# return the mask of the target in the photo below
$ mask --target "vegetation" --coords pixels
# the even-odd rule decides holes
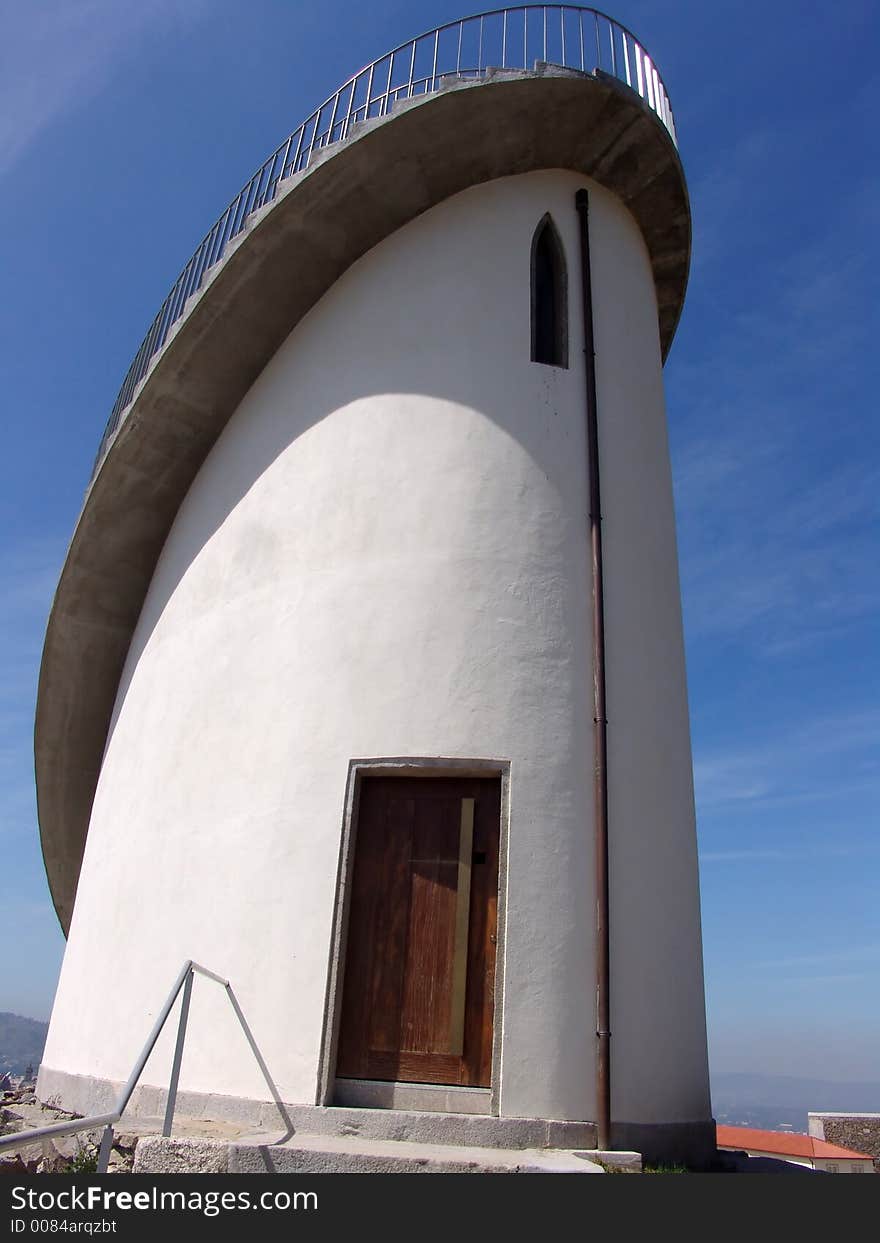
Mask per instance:
[[[71,1160],[66,1172],[73,1174],[88,1174],[97,1172],[98,1158],[98,1151],[92,1151],[81,1145]]]

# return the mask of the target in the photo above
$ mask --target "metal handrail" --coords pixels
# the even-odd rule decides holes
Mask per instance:
[[[529,70],[535,62],[550,63],[585,72],[607,72],[634,90],[658,117],[677,146],[673,113],[663,80],[648,54],[627,28],[599,10],[573,5],[529,5],[492,10],[440,26],[394,48],[356,73],[314,111],[261,165],[204,237],[172,287],[150,327],[125,377],[101,440],[92,473],[93,481],[120,423],[152,361],[163,348],[174,325],[184,314],[188,299],[203,286],[207,273],[221,260],[232,240],[242,233],[252,215],[275,199],[281,182],[306,169],[315,153],[348,137],[354,125],[385,116],[399,101],[432,93],[456,80],[479,78],[494,70]]]
[[[286,1127],[292,1132],[292,1123],[252,1034],[229,981],[191,960],[186,960],[161,1010],[130,1075],[118,1098],[115,1109],[108,1113],[75,1119],[0,1137],[0,1151],[56,1136],[104,1127],[98,1158],[97,1173],[106,1173],[113,1140],[113,1126],[123,1114],[174,1004],[182,988],[183,994],[178,1029],[162,1132],[163,1136],[171,1136],[194,976],[197,973],[220,984],[225,990],[253,1054]]]

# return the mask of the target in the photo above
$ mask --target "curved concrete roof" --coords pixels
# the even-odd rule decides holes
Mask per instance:
[[[655,278],[661,343],[665,359],[682,309],[690,257],[690,213],[686,185],[677,152],[663,124],[635,93],[608,75],[537,66],[534,72],[500,71],[404,102],[385,117],[359,124],[347,139],[320,152],[306,170],[290,178],[276,200],[255,216],[189,304],[135,395],[84,500],[49,616],[39,683],[35,735],[38,812],[47,876],[62,928],[69,927],[92,805],[114,702],[127,651],[157,561],[180,504],[210,449],[246,392],[295,325],[353,262],[397,228],[451,195],[488,180],[545,168],[564,168],[586,174],[619,196],[638,221],[648,248]]]

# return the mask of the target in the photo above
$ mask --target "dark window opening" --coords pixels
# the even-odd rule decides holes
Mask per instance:
[[[544,364],[568,368],[567,318],[567,282],[565,261],[561,243],[549,214],[540,221],[533,238],[531,262],[531,288],[532,360]]]

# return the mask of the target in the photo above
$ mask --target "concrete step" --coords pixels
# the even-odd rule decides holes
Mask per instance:
[[[334,1106],[294,1106],[288,1108],[289,1123],[296,1134],[323,1135],[448,1145],[510,1149],[595,1149],[597,1137],[595,1124],[591,1122],[490,1116],[486,1114],[451,1113],[420,1110]],[[278,1125],[277,1111],[272,1122],[263,1121],[261,1125],[266,1133]]]
[[[470,1112],[441,1106],[437,1111],[385,1105],[378,1107],[362,1104],[317,1105],[286,1104],[282,1113],[278,1105],[270,1101],[253,1101],[219,1095],[181,1091],[178,1095],[174,1126],[175,1134],[190,1126],[223,1127],[240,1134],[261,1130],[266,1134],[288,1130],[296,1133],[353,1135],[374,1138],[514,1149],[536,1148],[593,1149],[597,1143],[596,1125],[591,1121],[504,1117],[493,1116],[481,1110]],[[165,1108],[166,1090],[147,1085],[137,1090],[133,1107],[119,1124],[122,1129],[133,1129],[135,1121],[161,1119]],[[234,1137],[228,1130],[216,1137]],[[108,1098],[107,1109],[112,1108],[113,1100]]]
[[[267,1142],[266,1136],[254,1135],[227,1141],[189,1137],[142,1137],[135,1152],[134,1172],[151,1174],[195,1172],[272,1173],[605,1173],[604,1167],[590,1158],[598,1154],[571,1150],[517,1149],[331,1135],[299,1133],[281,1142]]]

